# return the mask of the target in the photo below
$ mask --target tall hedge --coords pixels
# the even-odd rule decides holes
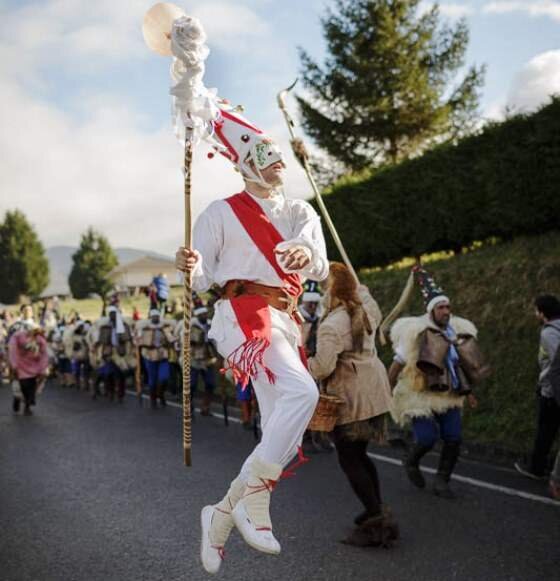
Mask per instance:
[[[473,242],[495,236],[506,240],[518,235],[539,233],[560,228],[560,98],[556,97],[548,105],[531,115],[517,115],[503,122],[489,125],[478,135],[466,138],[457,145],[440,146],[418,158],[378,171],[374,174],[345,178],[325,193],[324,200],[355,267],[381,266],[403,257],[443,250],[456,250]],[[329,257],[338,256],[333,242],[329,239]]]

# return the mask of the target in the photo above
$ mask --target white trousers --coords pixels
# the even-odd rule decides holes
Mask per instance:
[[[257,457],[264,462],[286,466],[297,452],[308,424],[314,412],[318,398],[318,390],[315,382],[302,362],[298,350],[298,327],[283,313],[272,308],[272,326],[271,346],[265,351],[264,362],[275,376],[275,383],[270,383],[262,370],[252,381],[260,411],[262,435],[261,441],[243,464],[240,475],[245,481],[248,477],[252,460]],[[220,328],[213,329],[213,334],[223,339],[216,344],[219,351],[225,358],[244,341],[244,337],[236,322],[229,315],[218,321]]]

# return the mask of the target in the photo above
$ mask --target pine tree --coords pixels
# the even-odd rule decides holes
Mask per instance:
[[[82,236],[78,250],[72,255],[73,265],[68,281],[73,296],[78,299],[85,298],[92,293],[96,293],[102,297],[111,290],[112,284],[107,277],[110,271],[118,264],[118,260],[107,238],[90,227]]]
[[[389,162],[393,163],[420,152],[434,142],[457,139],[471,132],[475,126],[479,95],[477,90],[483,85],[484,67],[471,66],[458,80],[458,72],[463,67],[469,36],[466,20],[460,20],[454,27],[441,23],[438,5],[421,14],[418,10],[419,0],[338,0],[336,11],[329,11],[322,21],[328,56],[321,68],[304,50],[300,49],[303,81],[310,97],[298,97],[305,130],[321,148],[353,170]]]
[[[17,302],[22,294],[36,299],[49,283],[49,265],[44,248],[32,226],[21,211],[15,210],[6,212],[4,220],[0,225],[0,302],[11,304]]]

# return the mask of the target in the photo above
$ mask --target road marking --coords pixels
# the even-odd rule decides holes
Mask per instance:
[[[477,487],[487,489],[507,495],[538,502],[556,507],[560,507],[560,501],[508,487],[494,484],[474,478],[453,474],[451,479]],[[378,454],[368,452],[368,456],[379,461],[398,466],[402,466],[402,461],[398,459]],[[427,467],[422,467],[421,470],[426,473],[432,474],[436,474],[437,470]],[[174,402],[166,402],[169,406],[182,409],[182,405]],[[227,419],[235,423],[241,423],[240,419],[231,416]],[[216,412],[212,412],[212,416],[224,419],[224,415]],[[137,396],[135,392],[127,390],[127,393],[132,396]],[[143,394],[141,398],[149,400],[149,396]],[[198,407],[194,410],[200,411]]]
[[[176,402],[171,402],[166,400],[166,405],[172,407],[183,410],[182,404],[174,403]],[[242,422],[240,419],[233,416],[228,416],[228,420],[232,422],[241,424]],[[212,411],[212,416],[217,418],[225,419],[225,415],[213,412]],[[137,397],[136,392],[131,390],[126,390],[126,393],[131,396]],[[142,394],[142,398],[146,400],[150,400],[149,396],[145,394]],[[195,411],[200,412],[200,408],[195,408]]]
[[[499,485],[494,484],[474,478],[453,474],[451,479],[464,483],[509,495],[550,505],[560,507],[560,502],[550,498]],[[394,458],[368,452],[368,456],[377,460],[398,466],[402,466],[402,461]],[[432,474],[436,474],[437,470],[427,467],[422,467],[421,470],[426,473]]]

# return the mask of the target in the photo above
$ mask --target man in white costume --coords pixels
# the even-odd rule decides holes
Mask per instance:
[[[306,366],[297,311],[297,298],[302,293],[301,279],[323,280],[328,276],[329,265],[319,216],[307,202],[285,198],[277,190],[282,184],[282,175],[285,165],[277,146],[260,131],[230,109],[224,112],[215,132],[227,148],[225,153],[243,174],[246,190],[227,199],[214,202],[202,213],[195,224],[192,250],[180,248],[175,262],[180,270],[192,272],[193,289],[203,292],[216,283],[222,288],[222,299],[216,303],[210,334],[236,379],[244,384],[251,378],[262,417],[262,440],[247,459],[222,500],[215,505],[204,507],[201,514],[202,530],[201,556],[205,569],[212,574],[217,572],[223,559],[226,540],[235,524],[246,542],[255,549],[270,554],[279,554],[280,545],[273,535],[269,511],[270,495],[284,468],[299,450],[304,432],[316,406],[319,391]]]

